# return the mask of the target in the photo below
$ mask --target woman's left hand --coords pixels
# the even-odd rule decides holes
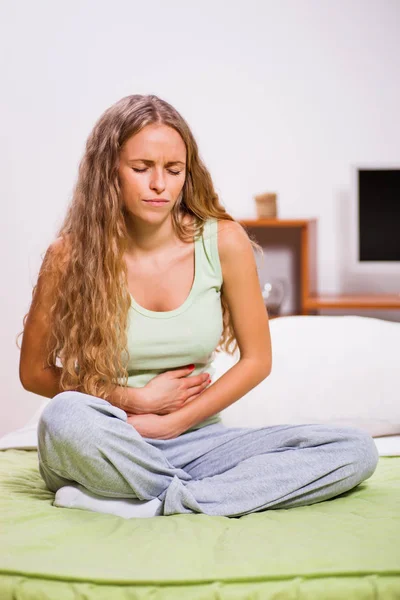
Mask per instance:
[[[172,418],[173,413],[165,415],[159,415],[151,413],[137,414],[133,414],[127,413],[127,422],[133,426],[139,434],[143,437],[157,439],[171,439],[179,436],[182,431],[177,427],[176,420]]]

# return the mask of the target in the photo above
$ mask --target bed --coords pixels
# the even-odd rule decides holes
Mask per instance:
[[[375,599],[400,599],[400,456],[381,456],[374,475],[352,490],[330,500],[304,507],[270,510],[235,518],[182,514],[142,519],[127,519],[88,511],[56,508],[52,504],[54,494],[47,490],[39,474],[36,450],[9,449],[0,451],[0,541],[1,553],[0,600],[78,600],[138,600],[269,599]]]
[[[25,428],[2,438],[0,448],[0,600],[241,600],[400,600],[400,435],[395,433],[373,436],[381,458],[372,477],[349,491],[329,500],[297,508],[268,510],[235,518],[210,516],[202,514],[181,514],[141,519],[127,519],[83,510],[58,508],[52,505],[54,494],[47,490],[39,474],[36,444],[36,427],[41,408]],[[224,411],[225,424],[234,426],[240,417],[243,426],[251,426],[251,417],[273,423],[282,413],[273,414],[274,400],[278,389],[268,380],[256,390],[257,397],[241,399],[247,418],[233,405]],[[280,338],[285,337],[284,318],[270,322],[279,378]],[[384,410],[385,405],[393,410],[394,402],[384,404],[380,398],[381,413],[377,427],[397,427],[397,416]],[[368,414],[358,413],[362,423],[372,426],[372,409],[369,403]],[[224,357],[228,362],[216,366],[216,378],[229,368],[229,357]],[[261,415],[257,399],[261,397],[270,412]],[[294,411],[291,421],[288,415],[285,422],[298,422]],[[286,345],[285,369],[290,364]],[[354,426],[354,417],[351,413],[347,418]],[[253,407],[253,417],[249,416],[249,406]],[[313,380],[314,393],[318,384]],[[265,403],[265,393],[271,402]]]

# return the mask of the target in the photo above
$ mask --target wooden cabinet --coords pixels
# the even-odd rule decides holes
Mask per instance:
[[[400,310],[400,294],[359,295],[319,295],[317,289],[317,219],[261,219],[244,219],[239,221],[258,243],[257,232],[261,229],[294,229],[298,231],[300,236],[299,277],[299,310],[294,314],[317,314],[320,309],[348,309],[352,310],[369,309],[389,309]]]

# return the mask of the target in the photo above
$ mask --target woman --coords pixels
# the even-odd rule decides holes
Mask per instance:
[[[252,248],[260,249],[221,205],[188,124],[171,105],[155,96],[134,95],[123,98],[103,113],[88,139],[72,201],[56,241],[49,246],[42,264],[29,313],[25,317],[19,376],[25,389],[52,399],[41,415],[38,430],[39,470],[48,488],[56,493],[54,505],[106,512],[126,517],[197,513],[235,517],[270,508],[287,508],[320,502],[347,491],[372,475],[379,459],[373,439],[362,430],[312,424],[230,429],[221,424],[220,411],[237,401],[269,375],[272,366],[270,332]],[[211,386],[213,351],[234,352],[239,347],[240,360]]]

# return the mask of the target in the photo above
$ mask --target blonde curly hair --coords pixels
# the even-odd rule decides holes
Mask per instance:
[[[78,390],[102,398],[108,397],[118,384],[126,387],[128,382],[127,319],[131,301],[127,285],[127,268],[124,256],[128,241],[125,207],[123,203],[118,172],[120,150],[127,140],[149,124],[163,124],[173,128],[180,134],[186,146],[187,156],[187,170],[183,189],[171,213],[174,231],[182,242],[193,241],[193,236],[202,235],[205,220],[212,217],[221,220],[235,221],[222,205],[214,188],[210,174],[200,158],[197,144],[186,121],[169,103],[154,95],[130,95],[121,99],[106,110],[94,126],[87,140],[72,198],[61,226],[55,236],[64,242],[58,252],[46,251],[40,271],[48,273],[43,284],[58,292],[48,314],[51,332],[47,344],[47,363],[49,367],[56,365],[57,359],[61,361],[62,369],[59,386],[64,390]],[[222,284],[220,300],[222,305],[223,331],[215,352],[225,351],[232,355],[238,348]],[[262,253],[262,248],[249,236],[252,246]],[[185,214],[192,215],[192,223],[186,223]],[[35,295],[37,282],[32,291],[32,299]],[[23,318],[24,328],[29,312]]]

